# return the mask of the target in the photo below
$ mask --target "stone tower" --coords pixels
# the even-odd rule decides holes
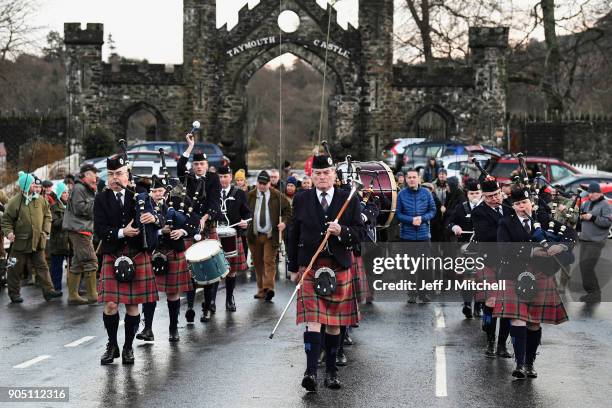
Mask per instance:
[[[359,0],[359,28],[361,35],[361,64],[363,76],[362,104],[364,137],[363,144],[363,154],[367,157],[376,157],[390,135],[391,129],[390,110],[392,94],[393,68],[393,33],[394,9],[393,0]]]
[[[95,108],[97,91],[101,85],[102,77],[102,65],[103,25],[99,24],[88,23],[85,30],[81,29],[81,23],[64,23],[64,30],[66,53],[65,63],[66,69],[68,121],[68,134],[70,138],[78,140],[82,142],[89,129],[96,124],[100,123],[99,110]]]

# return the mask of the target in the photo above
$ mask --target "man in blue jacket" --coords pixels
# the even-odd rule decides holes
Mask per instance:
[[[419,176],[418,171],[414,169],[410,169],[406,173],[405,179],[407,187],[398,194],[397,202],[396,215],[401,225],[400,230],[400,240],[406,242],[420,242],[422,244],[414,248],[410,248],[411,255],[419,256],[423,253],[426,257],[430,252],[430,242],[431,238],[430,227],[430,222],[434,217],[436,213],[436,208],[433,197],[429,190],[419,185]],[[415,290],[409,292],[408,303],[416,303],[417,293],[422,302],[427,302],[430,300],[426,293]],[[419,288],[424,272],[421,270],[416,273],[410,275],[410,280],[414,281]]]

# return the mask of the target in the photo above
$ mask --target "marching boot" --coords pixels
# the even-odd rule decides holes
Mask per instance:
[[[209,322],[211,318],[211,313],[210,306],[211,305],[206,302],[202,303],[202,315],[200,319],[201,322],[206,323],[204,322]]]
[[[219,284],[219,280],[211,285],[212,286],[211,291],[211,296],[210,309],[212,314],[216,314],[216,297],[218,289]]]
[[[472,319],[473,317],[471,306],[471,303],[465,302],[464,301],[464,305],[462,311],[466,319]]]
[[[345,325],[340,328],[340,338],[337,352],[336,357],[336,365],[339,366],[346,366],[347,364],[347,358],[344,352],[343,347],[344,349],[345,340],[348,335],[348,329]]]
[[[540,327],[538,330],[527,330],[526,345],[526,373],[527,377],[532,378],[537,378],[537,373],[534,368],[534,362],[536,358],[537,352],[538,347],[541,342],[542,330]]]
[[[482,315],[483,302],[475,302],[474,305],[474,309],[473,316],[476,318],[480,318]]]
[[[83,305],[88,304],[88,300],[84,299],[79,295],[78,290],[81,278],[81,274],[77,274],[68,272],[67,277],[67,283],[69,295],[68,300],[68,305]]]
[[[499,318],[499,334],[497,343],[497,349],[496,356],[504,358],[512,358],[512,356],[508,350],[506,346],[507,342],[510,332],[510,319],[504,318]]]
[[[527,376],[525,364],[526,360],[526,346],[527,330],[526,326],[510,326],[510,333],[512,340],[515,355],[516,367],[514,371],[512,372],[512,376],[518,379],[525,379]]]
[[[97,281],[96,271],[93,271],[86,274],[85,278],[87,293],[87,300],[89,304],[95,304],[98,302]]]
[[[211,308],[212,298],[212,292],[214,284],[204,285],[204,301],[202,304],[202,312],[203,314],[200,320],[202,322],[206,322],[210,321],[212,312]]]
[[[150,341],[150,342],[154,341],[154,335],[152,331],[152,324],[155,310],[156,306],[156,302],[148,302],[143,304],[142,308],[144,316],[144,320],[145,324],[144,329],[139,333],[136,336],[137,339],[145,341]]]
[[[307,360],[307,366],[301,385],[309,392],[317,392],[317,362],[321,349],[321,334],[318,332],[307,332],[304,333],[304,343]]]
[[[101,356],[101,365],[107,365],[112,363],[114,359],[120,357],[119,347],[117,341],[117,334],[119,323],[119,314],[109,315],[103,313],[103,317],[104,325],[106,329],[108,337],[108,340],[105,353]]]
[[[325,341],[326,367],[326,377],[324,383],[325,386],[330,389],[341,389],[341,384],[337,374],[338,370],[336,362],[337,354],[340,343],[340,335],[331,335],[326,332]]]
[[[226,287],[226,310],[228,311],[235,312],[236,310],[236,306],[233,294],[236,282],[236,278],[237,277],[233,276],[232,277],[228,276],[225,281]]]
[[[178,332],[178,317],[180,314],[180,299],[173,301],[168,300],[167,302],[169,313],[170,322],[169,329],[169,342],[178,342],[180,339]]]
[[[492,317],[492,308],[485,306],[483,316],[483,330],[485,331],[487,340],[487,347],[485,351],[485,356],[488,358],[495,358],[495,354],[496,322],[497,319]]]
[[[134,364],[134,357],[132,345],[133,345],[133,340],[137,330],[140,323],[140,315],[133,316],[126,314],[124,321],[125,335],[125,342],[123,347],[122,356],[122,364]]]

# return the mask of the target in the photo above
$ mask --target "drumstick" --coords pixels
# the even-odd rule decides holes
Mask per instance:
[[[271,340],[275,333],[283,318],[301,286],[306,275],[312,268],[314,263],[319,255],[322,251],[326,244],[331,234],[328,229],[326,233],[324,238],[317,250],[313,256],[308,266],[305,270],[292,295],[280,316],[269,337]],[[340,210],[335,220],[336,224],[343,214],[354,195],[356,191],[356,187],[352,187],[351,191],[349,196]]]
[[[230,228],[236,226],[242,222],[242,221],[239,222],[228,226],[228,228]],[[248,222],[252,221],[252,218],[250,218],[246,220],[243,220],[248,223]]]

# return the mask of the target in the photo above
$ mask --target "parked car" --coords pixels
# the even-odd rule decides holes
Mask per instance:
[[[177,159],[184,153],[188,146],[186,142],[172,141],[151,141],[132,145],[128,147],[130,152],[143,151],[153,151],[158,152],[160,148],[164,148],[165,153],[170,157]],[[209,165],[218,168],[222,166],[224,162],[229,163],[228,159],[224,155],[220,147],[213,143],[197,142],[194,148],[194,152],[202,152],[206,154],[208,159]]]
[[[434,157],[438,159],[445,156],[459,155],[468,154],[464,144],[457,142],[450,141],[434,142],[429,141],[406,146],[401,158],[402,162],[402,171],[404,172],[411,168],[422,170],[426,165],[429,157]]]
[[[591,184],[589,183],[594,182],[602,184],[602,188],[604,185],[608,186],[612,186],[612,184],[603,184],[604,183],[612,183],[612,175],[584,174],[578,174],[566,177],[559,180],[554,183],[556,185],[560,185],[564,187],[566,191],[575,193],[580,186]]]
[[[525,156],[526,166],[528,170],[530,178],[533,178],[537,172],[540,172],[545,179],[550,183],[554,184],[559,180],[572,175],[580,174],[580,171],[564,161],[554,158],[547,157]],[[510,155],[505,155],[495,161],[491,161],[488,171],[491,175],[495,177],[500,181],[506,181],[511,180],[513,172],[517,172],[519,168],[519,163],[518,159]]]
[[[426,140],[423,138],[396,138],[391,142],[384,146],[382,152],[382,159],[389,167],[395,171],[399,170],[401,167],[401,157],[403,153],[406,146],[413,144],[420,143]]]
[[[468,165],[471,161],[471,157],[466,154],[460,155],[444,156],[438,160],[446,170],[448,178],[454,176],[458,178],[461,185],[463,182],[463,176]],[[490,159],[490,156],[482,154],[472,155],[480,164],[483,168],[486,168]]]
[[[154,174],[159,175],[161,174],[161,163],[159,162],[140,160],[136,160],[132,162],[132,175],[151,176]],[[107,174],[106,161],[105,161],[95,166],[99,169],[98,176],[102,183],[106,183],[107,179]],[[166,162],[169,175],[173,178],[177,178],[177,162],[170,160]]]

